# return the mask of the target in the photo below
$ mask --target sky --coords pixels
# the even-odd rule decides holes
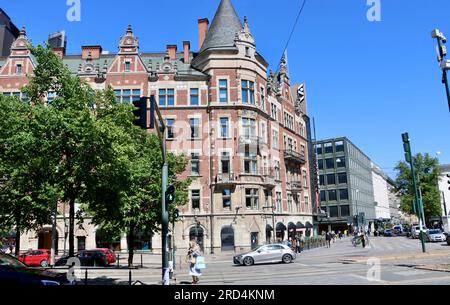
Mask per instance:
[[[404,158],[401,133],[409,132],[413,153],[428,153],[439,158],[441,163],[450,165],[450,118],[444,86],[441,82],[442,75],[436,57],[436,41],[431,38],[431,30],[437,27],[450,38],[450,0],[381,0],[380,21],[369,22],[366,14],[370,8],[365,0],[307,0],[288,49],[289,69],[292,83],[305,82],[307,91],[309,116],[314,118],[318,139],[346,136],[364,152],[391,177],[395,177],[394,166]],[[5,10],[19,28],[26,26],[28,35],[34,44],[41,43],[47,39],[49,33],[65,30],[68,37],[68,54],[80,54],[82,45],[102,45],[103,49],[116,53],[119,39],[125,32],[128,24],[132,24],[135,35],[140,38],[140,50],[144,52],[165,51],[167,44],[176,44],[182,50],[182,41],[189,40],[194,51],[198,51],[198,38],[197,19],[207,17],[211,22],[220,0],[130,0],[126,1],[98,0],[81,0],[80,21],[68,21],[67,12],[73,5],[66,5],[73,0],[57,0],[37,1],[33,0],[11,1],[0,0],[0,7]],[[231,0],[242,20],[247,15],[251,30],[256,40],[258,52],[270,63],[272,69],[276,69],[303,0]]]

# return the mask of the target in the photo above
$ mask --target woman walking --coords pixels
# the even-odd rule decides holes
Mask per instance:
[[[199,278],[202,274],[201,275],[201,270],[197,265],[197,258],[201,256],[201,252],[200,247],[195,241],[191,241],[190,244],[188,252],[189,263],[190,268],[189,275],[192,276],[192,284],[198,284],[199,280]]]

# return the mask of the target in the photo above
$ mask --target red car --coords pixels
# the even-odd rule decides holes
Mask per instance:
[[[18,259],[25,264],[29,266],[37,266],[46,267],[49,265],[51,257],[50,252],[50,250],[44,249],[40,249],[36,250],[32,250],[24,254],[20,255]]]
[[[111,250],[106,248],[99,248],[101,249],[96,249],[93,251],[99,251],[105,254],[107,259],[108,264],[114,264],[116,261],[116,257],[115,253]]]

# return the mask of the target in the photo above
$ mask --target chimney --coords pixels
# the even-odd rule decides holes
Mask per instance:
[[[170,60],[176,60],[177,46],[178,45],[167,45],[167,50],[169,57]]]
[[[82,59],[87,59],[90,53],[91,59],[99,59],[102,52],[102,47],[100,46],[82,46]]]
[[[198,20],[199,38],[199,48],[200,50],[202,46],[206,37],[206,35],[208,31],[209,21],[207,18],[203,18]]]
[[[190,63],[190,41],[185,41],[183,42],[184,54],[183,52],[184,56],[183,56],[184,58],[184,63],[186,64]]]
[[[55,55],[61,59],[65,56],[66,52],[66,49],[63,47],[56,47],[51,49],[53,50],[53,51]]]

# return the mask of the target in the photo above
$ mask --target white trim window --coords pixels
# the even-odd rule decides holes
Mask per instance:
[[[227,117],[220,117],[219,122],[219,133],[220,131],[219,137],[222,138],[229,138],[230,136],[230,129],[229,118]]]
[[[159,89],[159,106],[175,106],[175,89]]]
[[[199,106],[200,104],[200,92],[198,88],[191,88],[190,91],[190,105],[193,106]]]
[[[132,102],[140,100],[141,96],[141,90],[139,89],[131,89],[126,88],[122,89],[115,89],[114,92],[117,101],[123,103],[132,103]]]
[[[219,82],[219,102],[222,103],[228,103],[228,80],[226,79],[220,79]]]
[[[241,84],[242,86],[242,103],[245,104],[255,105],[255,86],[254,82],[246,80],[242,80]]]

